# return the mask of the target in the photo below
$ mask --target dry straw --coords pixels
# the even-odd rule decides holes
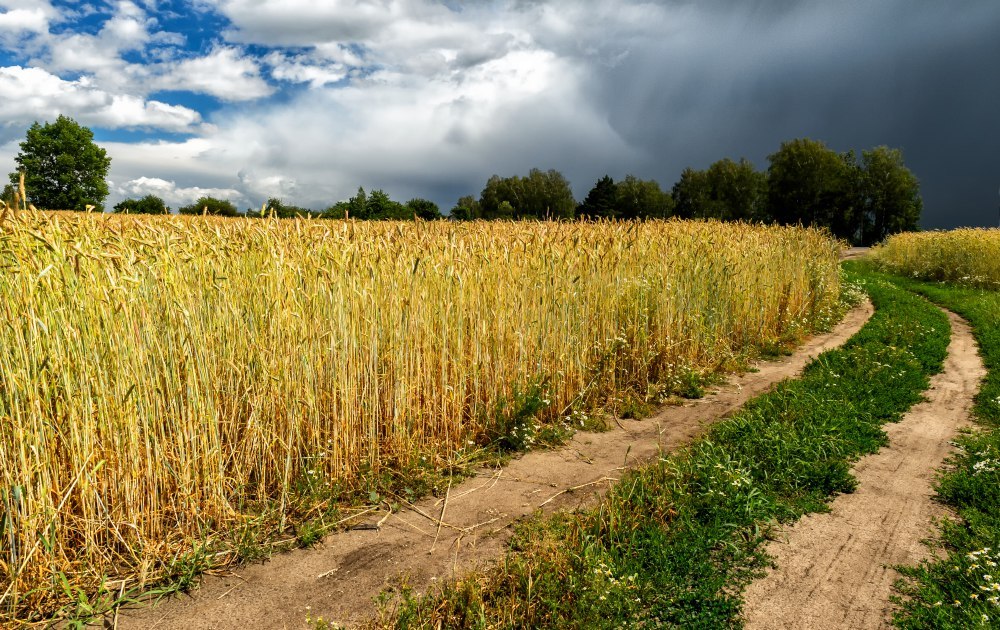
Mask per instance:
[[[306,477],[330,484],[389,467],[407,467],[420,457],[452,458],[483,430],[482,421],[519,386],[546,381],[550,417],[577,401],[678,384],[687,374],[727,367],[751,347],[803,331],[830,314],[838,294],[838,245],[816,230],[713,223],[657,222],[608,224],[291,221],[14,212],[0,229],[0,499],[0,619],[51,608],[68,596],[60,576],[90,592],[111,578],[125,579],[130,587],[156,578],[170,560],[216,532],[239,527],[255,516],[246,507],[266,502],[285,507],[291,486]]]

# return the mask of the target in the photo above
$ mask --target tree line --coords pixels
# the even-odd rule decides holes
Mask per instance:
[[[866,246],[897,232],[917,229],[922,208],[918,180],[905,165],[901,150],[882,146],[860,152],[837,153],[819,141],[803,138],[782,143],[776,152],[768,156],[768,167],[761,172],[748,160],[721,159],[704,170],[684,169],[671,189],[663,190],[658,182],[627,175],[618,182],[608,175],[599,178],[581,202],[575,199],[568,181],[559,171],[533,169],[525,176],[491,176],[478,196],[461,196],[448,215],[452,220],[509,220],[532,219],[575,220],[681,218],[806,225],[826,228],[837,237]],[[18,166],[1,198],[16,206],[19,174],[24,173],[31,203],[44,208],[102,208],[108,192],[106,177],[111,162],[104,151],[93,142],[93,133],[63,115],[54,124],[32,125],[16,159]],[[384,219],[446,219],[435,202],[417,197],[404,203],[393,199],[384,191],[359,189],[355,195],[319,211],[287,204],[271,197],[259,210],[249,209],[241,213],[232,202],[207,196],[178,209],[181,214],[208,214],[225,216]],[[162,214],[171,212],[160,197],[149,195],[136,199],[125,199],[113,207],[115,212]]]

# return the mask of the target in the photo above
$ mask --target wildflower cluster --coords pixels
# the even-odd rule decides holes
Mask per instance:
[[[565,429],[585,428],[590,420],[591,419],[589,414],[582,410],[574,409],[567,415],[563,417],[562,423]]]
[[[979,453],[973,454],[973,457],[978,460],[972,466],[972,474],[975,476],[986,473],[993,473],[1000,470],[1000,458],[997,454],[992,446],[988,446],[985,450]]]
[[[976,600],[981,599],[993,607],[1000,607],[1000,563],[1000,553],[992,552],[990,546],[968,553],[966,557],[972,563],[966,570],[966,575],[973,580],[975,585],[980,592],[971,594],[969,599]]]
[[[630,598],[634,598],[634,602],[639,602],[640,598],[634,596],[634,592],[639,590],[638,574],[634,573],[626,576],[622,575],[616,575],[612,567],[603,562],[594,568],[594,575],[598,584],[595,590],[599,590],[598,601],[604,601],[613,596],[624,596],[631,592]]]

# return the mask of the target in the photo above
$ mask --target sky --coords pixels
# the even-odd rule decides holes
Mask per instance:
[[[89,127],[112,159],[108,207],[124,198],[155,194],[175,208],[206,194],[229,199],[245,210],[276,196],[288,204],[321,209],[354,195],[358,187],[383,189],[396,199],[429,198],[448,210],[461,195],[478,195],[489,176],[525,174],[532,168],[557,169],[569,179],[579,200],[602,175],[635,175],[671,187],[684,167],[705,168],[717,159],[747,157],[761,169],[783,141],[809,136],[840,152],[884,145],[902,149],[906,163],[922,183],[925,229],[998,225],[1000,181],[1000,3],[995,0],[622,0],[617,2],[577,0],[0,0],[0,173],[10,172],[28,126],[66,115]]]

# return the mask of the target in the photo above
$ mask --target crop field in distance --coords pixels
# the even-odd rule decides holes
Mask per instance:
[[[838,244],[817,230],[708,222],[656,221],[628,223],[384,222],[147,217],[25,211],[9,213],[0,227],[0,522],[0,621],[60,607],[80,593],[141,588],[167,577],[180,559],[255,521],[267,505],[282,528],[313,510],[308,497],[328,497],[383,471],[446,466],[501,436],[527,448],[542,427],[575,427],[575,413],[627,397],[661,401],[708,374],[738,367],[759,351],[830,323],[839,296]],[[526,391],[538,399],[529,421],[515,420]]]
[[[1000,289],[1000,230],[981,228],[963,228],[947,231],[910,232],[893,235],[881,246],[873,249],[872,260],[884,270],[921,280],[938,281],[995,290]]]

